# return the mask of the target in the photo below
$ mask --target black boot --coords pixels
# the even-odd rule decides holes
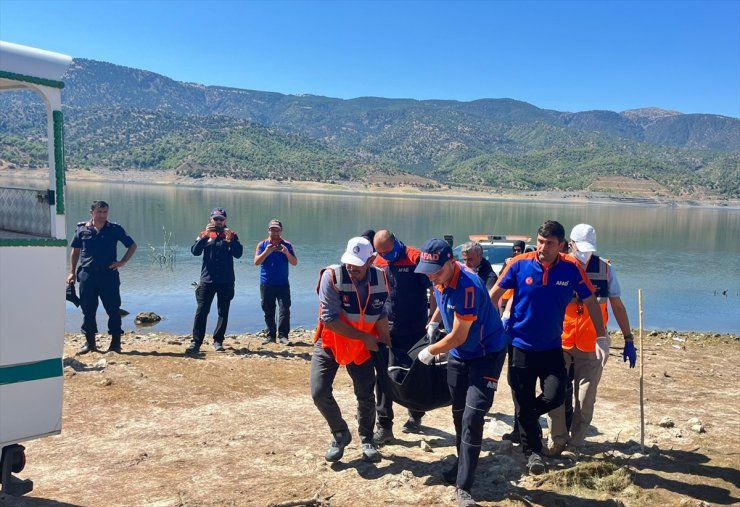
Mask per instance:
[[[111,340],[110,345],[107,351],[108,352],[122,353],[121,352],[121,334],[112,334],[111,336]]]
[[[188,355],[192,356],[196,356],[200,354],[200,349],[202,342],[203,341],[199,341],[193,340],[185,351],[185,354]]]
[[[85,354],[89,352],[97,352],[98,350],[96,346],[95,333],[89,333],[85,335],[86,343],[79,349],[78,354]]]

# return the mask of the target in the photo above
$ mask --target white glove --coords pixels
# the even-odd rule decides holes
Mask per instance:
[[[601,362],[602,367],[606,366],[609,356],[609,351],[611,340],[609,336],[601,336],[596,339],[596,347],[595,351],[597,359]]]
[[[427,365],[431,364],[432,360],[434,359],[434,355],[430,354],[429,347],[426,347],[418,354],[417,359],[421,362]]]
[[[427,337],[430,341],[430,342],[434,340],[434,336],[440,325],[440,323],[438,322],[431,322],[427,325],[426,329],[427,333]]]

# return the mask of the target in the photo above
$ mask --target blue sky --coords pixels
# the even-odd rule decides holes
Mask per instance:
[[[59,52],[157,72],[177,80],[293,94],[305,93],[342,98],[373,96],[400,98],[468,100],[505,97],[526,101],[543,108],[570,111],[605,109],[617,111],[652,106],[688,113],[712,113],[740,117],[740,1],[572,2],[492,2],[230,1],[68,1],[0,0],[0,39]]]

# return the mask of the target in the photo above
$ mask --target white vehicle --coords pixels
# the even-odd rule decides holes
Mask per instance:
[[[483,249],[483,256],[490,262],[495,273],[499,275],[506,259],[512,257],[512,248],[516,240],[524,241],[526,245],[525,252],[534,251],[534,245],[526,243],[532,240],[531,236],[518,235],[490,234],[492,235],[481,234],[469,235],[469,241],[476,241],[480,243]],[[461,259],[462,244],[453,248],[453,254],[459,259]]]
[[[25,448],[18,443],[61,432],[63,399],[63,358],[65,311],[64,282],[66,270],[67,247],[64,202],[65,181],[61,91],[64,85],[60,80],[73,59],[68,56],[0,41],[0,91],[31,90],[38,94],[47,111],[48,179],[37,188],[20,188],[0,187],[0,446],[0,480],[3,495],[20,496],[32,490],[34,482],[13,477],[25,467]]]

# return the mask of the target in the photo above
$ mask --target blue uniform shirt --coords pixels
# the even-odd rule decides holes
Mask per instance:
[[[287,256],[281,252],[273,252],[267,256],[264,261],[260,266],[260,284],[272,285],[276,286],[289,284],[289,264]],[[257,249],[257,255],[262,254],[270,243],[270,239],[266,239],[258,244]],[[285,246],[294,257],[295,254],[291,243],[281,239],[281,244]]]
[[[82,269],[88,269],[99,270],[106,269],[113,263],[117,261],[117,245],[119,241],[128,249],[134,242],[121,226],[116,223],[107,221],[99,231],[91,224],[87,222],[81,222],[77,224],[77,229],[71,243],[71,247],[81,249],[79,264]]]
[[[556,262],[546,268],[538,261],[536,252],[530,252],[513,258],[499,279],[498,284],[501,288],[514,289],[513,303],[509,325],[509,332],[514,346],[524,350],[537,351],[550,350],[563,347],[561,338],[566,307],[573,297],[574,292],[583,300],[595,293],[593,287],[582,267],[574,258],[560,254]]]
[[[455,270],[449,285],[445,287],[435,286],[434,293],[446,330],[452,330],[455,314],[459,319],[473,321],[466,340],[463,344],[450,350],[450,354],[457,359],[462,360],[476,359],[501,350],[506,346],[506,339],[501,321],[491,302],[490,298],[482,281],[477,275],[459,263],[455,263]]]

